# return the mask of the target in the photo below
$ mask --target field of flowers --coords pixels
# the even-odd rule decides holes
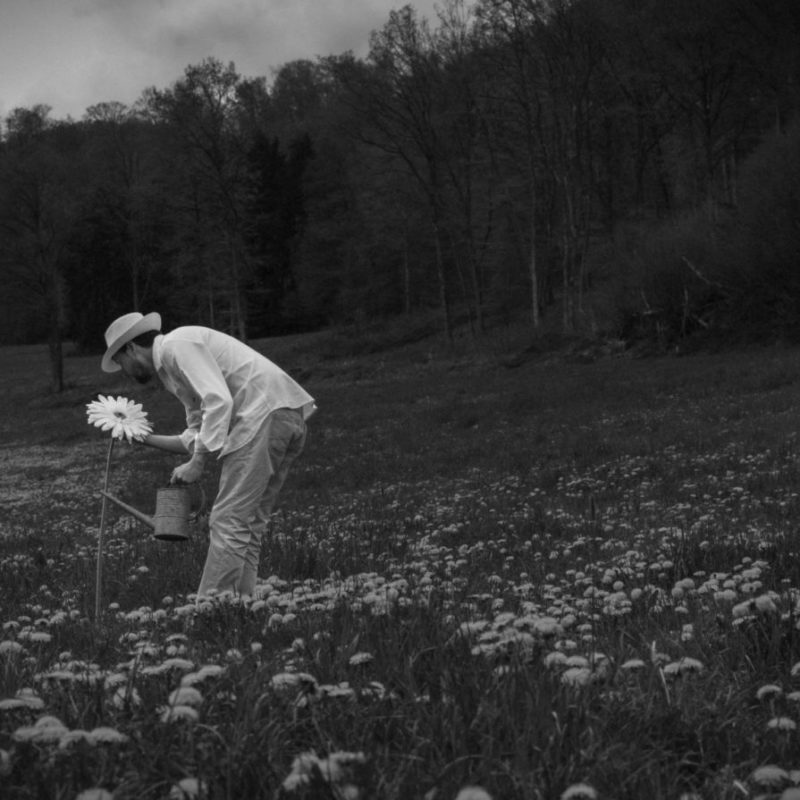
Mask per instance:
[[[100,374],[96,358],[70,358],[66,368],[72,387],[58,398],[45,394],[45,354],[35,347],[0,350],[0,793],[3,798],[209,798],[301,798],[465,800],[800,798],[800,561],[798,557],[800,383],[795,349],[646,360],[617,356],[583,364],[543,357],[503,365],[488,357],[444,358],[399,352],[359,358],[321,358],[319,348],[281,340],[263,349],[302,380],[319,402],[306,451],[286,485],[263,556],[258,596],[246,602],[192,602],[205,551],[202,520],[189,544],[157,542],[140,522],[114,509],[106,529],[102,614],[94,619],[96,549],[108,437],[86,422],[86,405],[102,392],[142,402],[157,433],[177,431],[182,410],[172,397]],[[176,462],[171,456],[120,442],[109,470],[111,491],[147,512]]]

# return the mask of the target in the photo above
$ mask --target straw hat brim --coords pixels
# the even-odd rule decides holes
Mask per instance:
[[[120,349],[133,339],[143,333],[154,330],[161,331],[161,316],[156,312],[152,312],[144,316],[129,328],[121,333],[109,344],[101,362],[101,368],[104,372],[111,373],[118,371],[122,368],[116,363],[112,359]]]

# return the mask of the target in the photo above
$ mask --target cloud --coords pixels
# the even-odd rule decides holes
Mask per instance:
[[[135,102],[147,87],[167,88],[181,78],[186,68],[212,56],[225,63],[234,62],[238,73],[246,77],[271,76],[272,72],[289,61],[354,51],[358,55],[366,55],[370,32],[385,25],[391,10],[404,4],[390,0],[0,0],[0,117],[15,107],[43,103],[53,107],[55,117],[81,116],[89,105],[106,101]],[[433,17],[435,0],[422,0],[412,3],[422,16]]]

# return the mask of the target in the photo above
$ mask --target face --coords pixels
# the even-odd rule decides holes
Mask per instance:
[[[125,347],[118,351],[112,360],[118,364],[126,375],[141,384],[146,384],[153,378],[153,372],[150,366],[142,356],[140,349],[136,347],[133,343],[128,343]]]

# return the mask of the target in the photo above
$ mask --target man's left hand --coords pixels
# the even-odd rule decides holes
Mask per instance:
[[[189,484],[194,483],[199,480],[202,475],[204,468],[204,463],[200,460],[194,458],[188,462],[179,466],[173,470],[170,480],[170,484],[180,483]]]

